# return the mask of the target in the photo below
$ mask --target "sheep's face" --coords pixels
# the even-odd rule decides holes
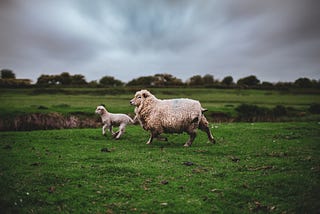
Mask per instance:
[[[106,110],[103,106],[97,106],[96,110],[95,111],[96,114],[102,115]]]
[[[136,106],[140,106],[143,101],[151,95],[152,94],[148,91],[146,90],[143,90],[136,92],[135,96],[130,102],[130,104]]]

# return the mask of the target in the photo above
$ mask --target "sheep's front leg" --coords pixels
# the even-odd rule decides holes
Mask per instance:
[[[151,144],[153,140],[154,136],[153,132],[152,134],[151,132],[150,137],[146,144]]]
[[[138,120],[138,118],[136,114],[133,119],[133,123],[135,124]]]
[[[189,135],[190,136],[188,141],[183,145],[186,147],[187,147],[191,146],[196,136],[196,132],[194,131],[195,132],[190,132],[188,133]]]

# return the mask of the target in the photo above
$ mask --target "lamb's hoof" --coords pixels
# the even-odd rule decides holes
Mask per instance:
[[[186,143],[185,142],[184,147],[190,147],[192,145],[190,143]]]

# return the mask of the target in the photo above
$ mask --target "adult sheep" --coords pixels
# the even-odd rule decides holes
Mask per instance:
[[[130,102],[130,104],[135,106],[135,120],[138,120],[143,128],[151,133],[149,140],[147,142],[149,145],[153,140],[153,139],[163,133],[180,133],[184,132],[188,133],[190,137],[184,146],[191,146],[196,136],[197,127],[198,128],[207,133],[208,138],[213,144],[215,141],[208,126],[208,122],[203,113],[206,110],[202,108],[200,102],[192,99],[174,99],[162,100],[157,98],[147,90],[142,90],[135,93],[135,97]]]

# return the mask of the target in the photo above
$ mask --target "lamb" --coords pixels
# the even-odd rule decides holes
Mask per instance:
[[[102,134],[105,135],[106,134],[106,130],[108,127],[108,129],[112,134],[112,135],[115,139],[119,139],[124,132],[125,130],[126,125],[135,123],[133,121],[128,115],[124,114],[117,114],[109,113],[103,105],[97,106],[95,113],[99,114],[101,118],[104,125],[103,124],[102,130]],[[119,124],[119,131],[118,131],[114,133],[112,130],[112,128],[114,125],[118,126]]]
[[[196,136],[197,127],[206,133],[210,142],[215,143],[215,140],[212,135],[208,126],[208,122],[203,113],[207,110],[202,108],[200,102],[192,99],[174,99],[162,100],[157,98],[147,90],[142,90],[135,93],[135,97],[130,102],[130,104],[135,106],[135,113],[136,115],[134,120],[138,120],[143,128],[151,133],[149,139],[146,144],[152,143],[153,139],[163,133],[180,133],[184,132],[188,133],[190,137],[184,145],[185,147],[191,146]]]

